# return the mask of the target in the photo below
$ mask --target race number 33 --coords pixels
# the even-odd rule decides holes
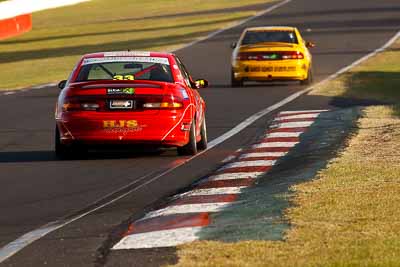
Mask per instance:
[[[116,75],[112,78],[115,80],[134,80],[134,75]]]

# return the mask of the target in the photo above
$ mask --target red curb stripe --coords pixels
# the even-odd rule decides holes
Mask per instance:
[[[267,130],[267,133],[284,132],[304,132],[309,128],[307,127],[297,127],[293,128],[274,128]]]
[[[314,118],[293,118],[295,119],[290,119],[280,120],[274,121],[278,124],[281,123],[296,122],[310,121],[314,121],[316,119]]]
[[[209,225],[210,221],[209,214],[207,213],[200,213],[196,214],[178,214],[156,217],[132,223],[128,228],[128,231],[123,235],[125,236],[133,234],[165,230],[187,227],[201,227]]]
[[[196,204],[213,203],[232,202],[236,201],[238,197],[238,194],[223,194],[219,195],[211,195],[193,196],[189,196],[180,198],[169,204],[171,205],[177,205]]]
[[[277,160],[282,157],[275,156],[275,157],[270,156],[272,157],[251,157],[241,158],[236,161],[240,161],[238,162],[247,161],[263,160]]]
[[[267,134],[270,133],[281,133],[279,132],[286,133],[294,133],[300,132],[302,133],[308,130],[308,127],[297,127],[293,128],[272,128],[268,130],[267,129]]]
[[[268,137],[259,141],[258,144],[260,143],[275,142],[299,142],[300,138],[298,137],[278,137],[268,138]]]
[[[209,181],[202,183],[194,188],[195,190],[198,189],[220,188],[227,187],[229,187],[250,186],[254,184],[255,180],[256,179],[248,178],[244,178],[240,179],[222,180],[220,180]]]
[[[238,167],[228,168],[218,172],[215,174],[230,173],[247,172],[266,172],[272,168],[272,166],[251,166],[247,167]]]

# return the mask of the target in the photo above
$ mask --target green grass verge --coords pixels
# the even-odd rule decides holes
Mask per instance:
[[[295,195],[292,207],[286,210],[286,217],[293,225],[286,233],[284,241],[251,241],[232,243],[226,243],[211,241],[202,241],[178,247],[179,262],[177,266],[392,266],[400,266],[400,156],[400,130],[399,105],[385,106],[371,106],[364,109],[361,117],[358,121],[358,132],[353,135],[344,151],[311,181],[296,185],[292,188]],[[400,97],[400,39],[391,48],[345,74],[313,91],[313,95],[371,99],[399,103]]]
[[[43,11],[33,14],[33,31],[16,38],[0,41],[0,89],[13,88],[51,82],[66,78],[73,67],[82,54],[101,51],[134,49],[139,50],[145,50],[168,51],[200,38],[211,32],[253,15],[260,10],[261,4],[274,0],[207,0],[203,1],[193,0],[183,0],[167,1],[163,0],[141,1],[122,0],[118,1],[100,0],[93,0],[78,5]]]
[[[311,93],[312,95],[337,96],[352,98],[372,99],[397,103],[400,99],[400,92],[399,88],[400,80],[400,66],[399,62],[400,56],[400,41],[397,41],[394,45],[382,53],[378,54],[372,59],[344,74],[338,79],[319,87],[319,88]]]

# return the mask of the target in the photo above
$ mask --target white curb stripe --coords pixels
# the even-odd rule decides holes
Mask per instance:
[[[284,147],[293,147],[300,142],[266,142],[264,143],[257,144],[252,146],[252,148],[267,148]]]
[[[289,114],[304,113],[319,113],[328,111],[330,110],[299,110],[295,111],[283,111],[278,114]]]
[[[279,121],[291,119],[301,119],[316,118],[321,114],[319,113],[313,113],[311,114],[303,114],[287,116],[281,117],[277,117],[273,120],[278,121]]]
[[[282,138],[289,137],[298,137],[304,132],[272,132],[274,133],[269,133],[265,135],[265,138],[279,138],[284,137]]]
[[[210,181],[227,180],[243,179],[250,178],[250,179],[254,179],[264,174],[264,172],[240,172],[238,173],[225,173],[211,176],[206,180]]]
[[[165,216],[175,214],[199,213],[206,212],[217,212],[228,206],[232,204],[234,202],[222,202],[218,203],[206,203],[194,204],[176,205],[168,206],[165,208],[147,213],[144,217],[137,221],[142,221],[148,219],[156,217]]]
[[[129,235],[125,237],[112,248],[113,250],[124,249],[139,249],[148,248],[171,247],[178,245],[195,241],[199,239],[199,233],[203,227],[184,227],[186,228],[181,228],[143,233]]]
[[[275,127],[280,128],[292,128],[305,127],[309,127],[312,123],[313,125],[313,121],[300,121],[298,122],[293,122],[279,123],[271,125],[271,128]]]
[[[176,197],[179,198],[189,196],[207,196],[212,195],[231,194],[240,194],[242,190],[243,189],[248,187],[246,186],[240,186],[238,187],[229,187],[215,188],[199,189],[186,192],[179,195]]]
[[[5,92],[4,95],[11,95],[17,93],[13,91],[11,92]]]
[[[240,156],[240,159],[247,158],[265,157],[281,157],[286,155],[288,153],[286,152],[257,152],[253,153],[247,153]]]
[[[244,161],[234,162],[226,165],[219,169],[222,170],[240,167],[247,167],[272,166],[274,165],[276,161],[274,160],[256,160],[252,161]]]

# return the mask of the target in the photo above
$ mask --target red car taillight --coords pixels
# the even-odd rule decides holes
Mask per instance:
[[[102,101],[85,100],[83,99],[81,100],[77,99],[67,98],[63,104],[62,105],[62,111],[66,112],[75,111],[97,111],[104,108],[105,103]]]
[[[280,52],[240,52],[237,57],[237,60],[245,61],[250,60],[264,61],[265,60],[276,60],[297,59],[304,59],[304,55],[301,52],[297,51],[284,51]]]
[[[183,102],[181,98],[173,95],[167,95],[160,99],[155,98],[153,99],[149,99],[143,104],[143,108],[146,109],[179,109],[183,107]]]

